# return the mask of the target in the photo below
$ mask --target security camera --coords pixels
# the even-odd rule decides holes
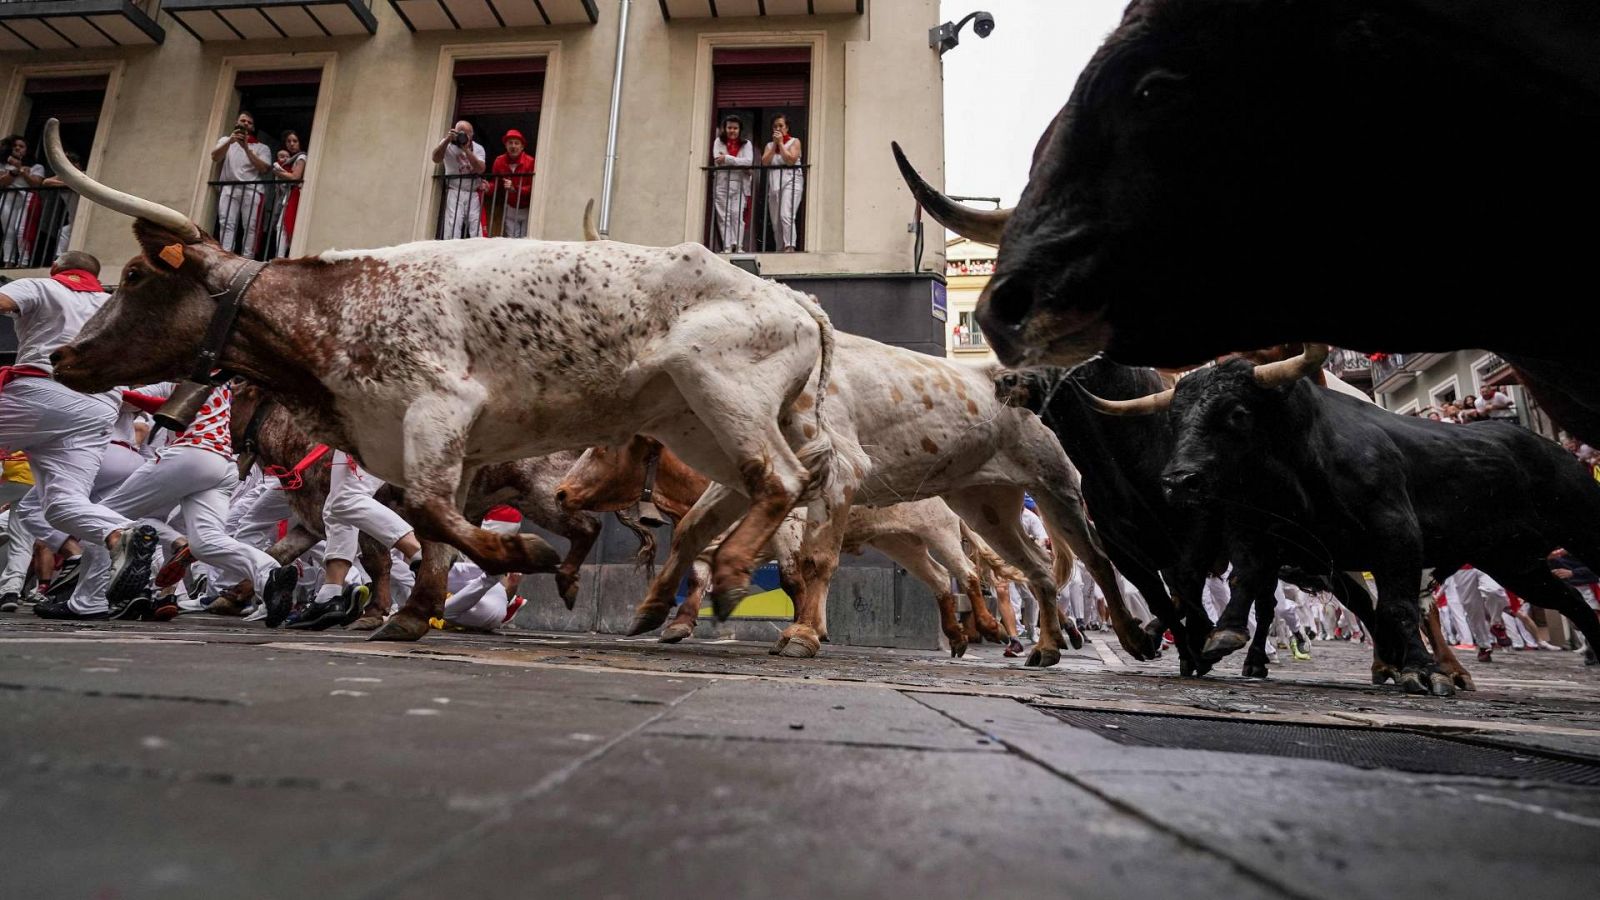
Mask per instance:
[[[957,23],[947,22],[929,30],[929,45],[941,55],[959,45],[959,32],[969,22],[973,22],[974,29],[980,38],[986,38],[994,31],[995,19],[990,12],[980,11],[969,14]]]

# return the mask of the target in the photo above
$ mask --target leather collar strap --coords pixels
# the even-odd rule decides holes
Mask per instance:
[[[659,444],[655,444],[647,454],[644,465],[645,471],[643,486],[639,503],[653,503],[654,487],[657,476],[661,448]]]
[[[200,351],[192,371],[191,380],[202,383],[210,382],[230,336],[245,294],[266,263],[249,260],[236,272],[223,292],[213,296],[217,304]]]

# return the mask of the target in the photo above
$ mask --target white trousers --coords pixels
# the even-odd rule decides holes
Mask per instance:
[[[163,518],[176,506],[181,508],[191,554],[235,581],[251,579],[256,586],[263,586],[277,562],[259,550],[245,545],[225,533],[229,494],[238,480],[234,463],[215,453],[198,447],[182,446],[165,448],[156,459],[148,461],[106,499],[106,504],[131,518]],[[100,551],[91,562],[85,549],[85,564],[90,566],[80,580],[72,600],[72,609],[86,612],[105,607],[104,593],[109,579],[109,555]]]
[[[51,380],[25,377],[11,382],[0,395],[0,450],[24,450],[28,455],[44,519],[54,528],[102,548],[109,534],[129,522],[105,505],[91,502],[90,493],[109,442],[117,411],[104,397],[79,394]]]
[[[779,168],[767,171],[767,209],[777,246],[768,250],[791,250],[797,247],[798,239],[796,217],[804,195],[804,177],[800,169]]]
[[[32,191],[8,190],[0,193],[0,261],[7,265],[16,265],[26,262],[32,248],[25,240],[26,215],[28,200],[32,195]]]
[[[265,197],[264,185],[252,184],[232,184],[222,186],[219,192],[218,206],[219,238],[223,249],[253,258],[257,251],[262,213]]]
[[[510,238],[526,238],[528,230],[529,209],[508,206],[504,209],[502,218],[503,228],[503,236]]]
[[[347,453],[335,450],[333,454],[330,490],[323,509],[326,543],[325,559],[353,562],[357,559],[359,534],[364,533],[378,541],[388,550],[413,529],[407,522],[392,510],[373,499],[373,495],[384,485],[383,481],[358,466],[352,470]]]
[[[744,215],[751,188],[749,174],[720,171],[715,175],[713,184],[715,217],[717,221],[719,242],[718,251],[724,253],[741,252],[746,249],[744,245],[745,229]]]
[[[509,600],[500,577],[487,574],[481,574],[451,596],[445,602],[444,615],[446,621],[466,627],[488,629],[496,628],[502,624],[508,607]]]
[[[445,240],[478,237],[482,235],[481,216],[481,200],[477,191],[463,188],[451,187],[446,189],[442,200],[444,204],[443,227],[440,237]]]
[[[0,568],[0,594],[11,593],[21,593],[29,565],[33,559],[34,537],[26,518],[20,509],[13,507],[8,514],[8,531],[9,539],[6,547],[3,568]]]

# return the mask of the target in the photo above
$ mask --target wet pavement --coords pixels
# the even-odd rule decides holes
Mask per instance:
[[[1398,897],[1429,891],[1452,897],[1594,897],[1600,888],[1600,715],[1600,673],[1573,653],[1500,651],[1490,666],[1466,660],[1480,690],[1443,700],[1368,685],[1364,646],[1320,641],[1310,662],[1282,662],[1265,683],[1227,675],[1182,680],[1172,659],[1132,662],[1103,634],[1050,670],[1026,670],[989,644],[956,661],[944,654],[826,646],[817,661],[769,657],[764,644],[728,641],[660,645],[652,640],[510,631],[494,637],[435,633],[416,645],[370,644],[351,634],[276,632],[197,614],[166,624],[49,625],[27,615],[0,614],[0,750],[9,764],[0,788],[0,897],[974,897]],[[1193,749],[1195,717],[1235,734],[1244,722],[1293,723],[1270,755]],[[1404,760],[1351,765],[1301,757],[1398,733],[1430,736]],[[1501,758],[1498,775],[1445,775],[1428,769],[1463,746]],[[1170,716],[1139,738],[1100,713]]]

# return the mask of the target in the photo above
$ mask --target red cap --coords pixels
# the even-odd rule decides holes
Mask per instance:
[[[522,133],[516,129],[510,129],[504,134],[502,141],[508,141],[513,138],[527,143]]]
[[[517,523],[521,522],[523,517],[520,511],[508,505],[500,505],[492,508],[485,514],[484,521],[508,522]]]

